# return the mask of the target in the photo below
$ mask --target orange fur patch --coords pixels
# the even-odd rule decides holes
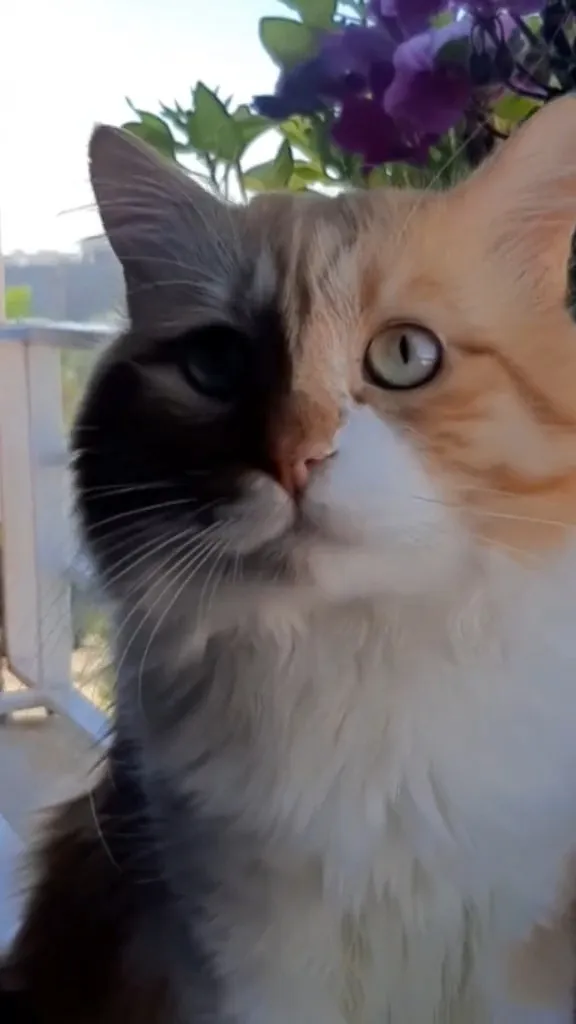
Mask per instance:
[[[369,404],[380,416],[402,426],[421,453],[448,503],[458,508],[470,529],[488,543],[498,544],[522,558],[561,545],[576,522],[576,328],[566,305],[571,236],[576,222],[576,140],[566,126],[576,112],[576,101],[571,97],[553,104],[538,116],[536,129],[529,123],[477,174],[448,193],[385,189],[328,200],[321,197],[269,197],[252,205],[260,226],[273,220],[273,245],[283,256],[285,305],[294,359],[295,389],[290,412],[278,429],[286,444],[331,443],[346,395]],[[392,321],[419,323],[438,335],[446,349],[445,368],[431,384],[411,391],[385,391],[366,382],[361,371],[364,352],[372,337]]]

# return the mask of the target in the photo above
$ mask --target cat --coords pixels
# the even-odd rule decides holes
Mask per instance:
[[[114,607],[117,696],[111,746],[92,792],[54,813],[36,859],[36,877],[1,981],[7,997],[35,1024],[482,1024],[495,1021],[569,1019],[574,969],[571,917],[576,839],[576,281],[572,249],[576,224],[576,99],[566,96],[538,112],[468,179],[448,191],[377,190],[328,196],[271,194],[238,208],[222,202],[128,133],[97,126],[89,146],[92,183],[107,236],[124,269],[129,327],[101,358],[81,407],[72,442],[79,513],[99,578]]]

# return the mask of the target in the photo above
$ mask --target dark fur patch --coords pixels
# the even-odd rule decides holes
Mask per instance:
[[[177,898],[165,880],[149,806],[132,770],[131,751],[118,744],[107,764],[107,772],[91,794],[71,802],[55,815],[35,859],[37,880],[31,894],[20,931],[2,971],[0,993],[1,1020],[19,1024],[175,1024],[182,1020],[178,1003],[178,964],[170,962],[171,951],[186,959],[186,970],[195,990],[197,1011],[185,1020],[212,1020],[216,1009],[217,985],[211,962],[194,928],[194,913],[181,923]],[[194,877],[198,899],[197,924],[202,916],[207,886],[204,873],[209,862],[201,828],[199,862]],[[188,810],[190,826],[195,816]]]
[[[0,973],[0,1019],[3,1024],[39,1024],[37,1015],[29,1005],[25,996],[20,992],[10,990],[9,983],[7,979],[8,988],[3,980],[1,970]]]
[[[290,387],[290,362],[280,316],[269,308],[233,326],[212,324],[196,328],[176,338],[153,342],[130,333],[120,340],[100,367],[91,383],[73,434],[72,445],[80,510],[90,543],[100,568],[106,572],[108,543],[113,538],[115,560],[133,550],[139,539],[138,529],[151,527],[160,519],[165,537],[169,519],[191,526],[208,526],[217,514],[219,504],[233,502],[240,474],[251,468],[274,474],[269,445],[272,418]],[[206,343],[206,332],[216,345],[219,331],[233,335],[247,366],[231,403],[211,402],[211,413],[198,416],[198,399],[189,385],[189,405],[174,411],[160,384],[154,396],[154,371],[180,373],[183,359],[194,357],[195,346]],[[180,385],[184,391],[187,386],[182,377]]]

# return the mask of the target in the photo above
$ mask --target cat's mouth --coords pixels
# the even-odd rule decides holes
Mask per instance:
[[[226,540],[235,554],[251,556],[260,554],[263,560],[279,551],[285,556],[298,554],[298,563],[302,562],[305,552],[317,544],[328,544],[344,548],[349,546],[352,539],[343,535],[335,529],[326,504],[319,499],[317,494],[306,493],[291,495],[274,480],[258,472],[245,477],[241,501],[221,509]]]

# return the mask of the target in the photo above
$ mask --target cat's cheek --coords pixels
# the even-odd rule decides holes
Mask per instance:
[[[350,589],[354,594],[397,591],[410,593],[438,586],[454,569],[461,551],[463,538],[453,516],[410,443],[395,428],[378,417],[369,407],[354,407],[340,433],[338,452],[311,483],[306,498],[306,511],[317,524],[341,543],[329,550],[320,545],[312,557],[313,571],[325,590]]]
[[[319,522],[323,519],[332,531],[351,543],[394,540],[418,536],[431,537],[446,518],[447,510],[442,506],[441,497],[410,444],[395,428],[381,419],[367,406],[353,407],[339,434],[337,453],[312,480],[306,496],[306,507]]]

